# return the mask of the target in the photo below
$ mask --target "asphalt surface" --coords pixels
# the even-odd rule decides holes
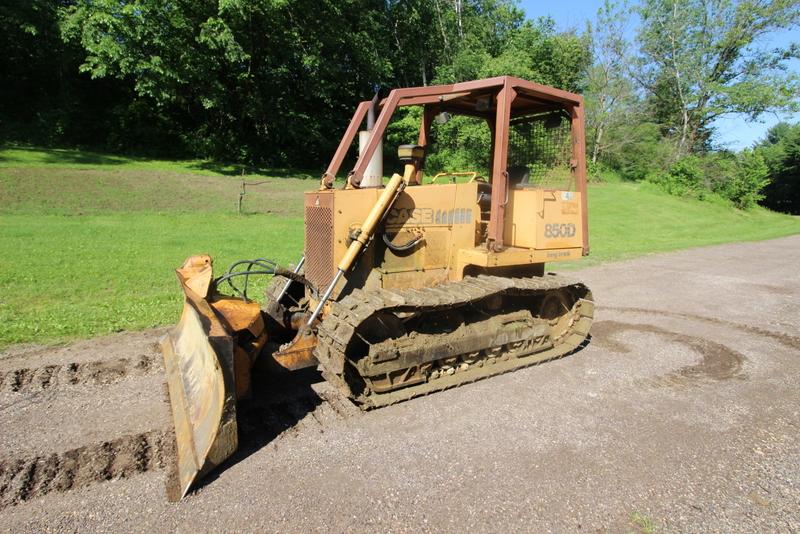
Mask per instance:
[[[574,273],[592,288],[598,307],[589,345],[565,358],[364,414],[342,403],[313,372],[265,386],[262,403],[243,407],[242,448],[233,460],[179,504],[165,500],[166,467],[171,460],[170,420],[156,340],[160,331],[117,335],[60,347],[18,347],[0,357],[0,532],[310,531],[591,532],[679,531],[684,532],[799,532],[800,523],[800,235],[777,240],[694,249],[595,267]]]

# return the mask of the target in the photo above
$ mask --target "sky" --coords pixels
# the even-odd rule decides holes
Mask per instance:
[[[800,122],[800,112],[792,115],[763,114],[757,122],[750,122],[741,116],[730,116],[722,118],[715,123],[716,133],[714,140],[719,147],[734,150],[750,147],[762,139],[769,128],[780,121]],[[584,30],[586,20],[594,19],[598,9],[603,5],[603,0],[577,0],[554,2],[538,2],[534,0],[520,0],[519,4],[530,19],[548,15],[552,17],[560,30],[575,29]],[[784,46],[792,42],[800,42],[800,27],[777,33],[772,36],[767,44],[771,46]],[[791,70],[800,74],[800,61],[794,59],[790,65]],[[636,28],[630,27],[630,35],[632,39]]]

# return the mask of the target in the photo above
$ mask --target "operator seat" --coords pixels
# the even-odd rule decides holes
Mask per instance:
[[[530,186],[530,170],[527,166],[517,165],[508,167],[508,179],[510,188],[521,189]]]

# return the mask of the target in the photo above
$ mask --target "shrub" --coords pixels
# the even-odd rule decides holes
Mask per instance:
[[[659,185],[670,194],[678,196],[695,196],[701,199],[705,196],[704,193],[708,190],[705,186],[704,173],[702,168],[700,159],[696,156],[686,156],[671,165],[666,171],[658,172],[653,172],[647,175],[647,180]]]
[[[765,159],[760,153],[752,150],[745,150],[738,155],[734,171],[719,192],[741,209],[748,209],[753,207],[764,198],[763,189],[770,183],[769,172]]]
[[[622,178],[618,172],[610,168],[606,165],[600,162],[595,162],[587,161],[587,178],[590,183],[616,183],[620,182]]]
[[[637,181],[646,179],[649,174],[662,171],[667,168],[669,160],[673,152],[673,146],[668,140],[662,137],[658,125],[650,123],[643,123],[631,127],[609,132],[608,146],[603,157],[603,162],[616,171],[625,179]]]
[[[657,185],[670,194],[678,196],[688,196],[704,200],[718,199],[723,201],[728,201],[740,209],[749,209],[756,205],[763,197],[762,191],[769,182],[769,173],[767,165],[762,155],[752,150],[746,150],[737,155],[723,152],[701,156],[689,155],[673,163],[666,171],[649,173],[647,180]]]

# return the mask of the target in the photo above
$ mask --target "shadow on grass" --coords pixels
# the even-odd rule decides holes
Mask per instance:
[[[5,147],[16,152],[30,153],[30,157],[21,156],[21,157],[8,156],[8,153],[0,157],[0,161],[7,162],[32,163],[59,164],[83,164],[106,165],[119,165],[129,163],[139,158],[134,158],[111,155],[88,151],[69,149],[47,148],[34,147],[15,145]]]
[[[320,171],[292,169],[288,168],[278,168],[255,165],[249,165],[230,163],[226,163],[209,160],[190,162],[187,167],[192,169],[212,172],[228,176],[235,176],[258,175],[279,178],[317,179],[321,176],[322,172]]]
[[[317,180],[322,175],[322,170],[288,168],[225,162],[212,160],[192,160],[172,159],[162,160],[141,156],[118,155],[73,148],[51,148],[7,143],[0,145],[0,161],[4,166],[15,165],[75,165],[120,166],[140,163],[147,164],[147,168],[160,168],[163,162],[163,167],[178,171],[193,172],[199,171],[234,177],[241,176],[260,176],[272,178],[288,178]]]

